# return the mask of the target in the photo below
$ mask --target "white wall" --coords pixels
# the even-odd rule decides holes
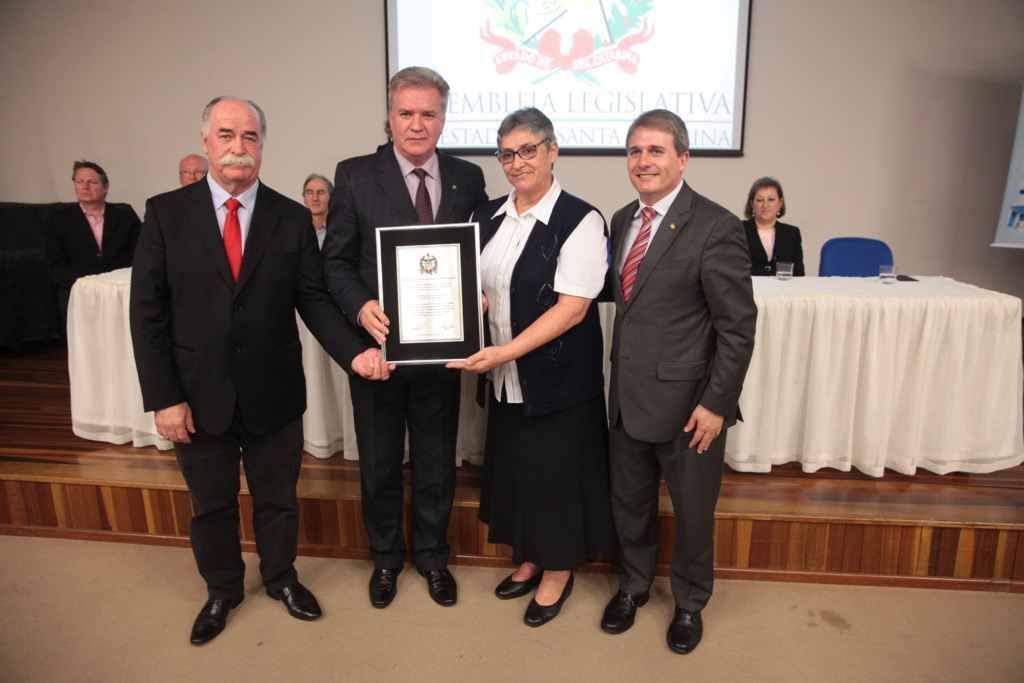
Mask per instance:
[[[831,236],[865,235],[888,241],[903,272],[946,276],[1024,297],[1024,250],[991,248],[1008,168],[1024,74],[1024,2],[1017,0],[753,0],[745,157],[692,159],[685,177],[698,191],[739,212],[752,179],[771,174],[783,182],[788,202],[787,220],[803,228],[808,272],[816,273],[820,245]],[[200,149],[198,130],[201,107],[216,94],[232,94],[256,100],[268,114],[269,128],[262,177],[271,186],[299,200],[302,179],[313,170],[331,176],[339,158],[371,152],[385,137],[384,0],[200,1],[109,0],[1,0],[0,11],[0,201],[72,201],[70,170],[73,159],[87,158],[102,164],[111,177],[111,201],[130,201],[141,215],[146,197],[177,186],[177,159]],[[595,203],[608,216],[632,197],[622,157],[561,157],[557,171],[564,188]],[[507,185],[495,160],[481,157],[491,195],[505,194]]]

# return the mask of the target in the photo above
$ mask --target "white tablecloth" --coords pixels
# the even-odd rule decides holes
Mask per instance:
[[[129,324],[130,267],[108,273],[78,279],[72,290],[68,319],[68,338],[72,423],[74,433],[83,438],[118,444],[131,443],[138,447],[153,445],[162,450],[171,449],[172,443],[157,436],[152,413],[144,412],[134,361]],[[307,410],[303,417],[304,449],[316,457],[325,458],[342,451],[346,459],[358,459],[347,376],[325,352],[300,319],[298,323],[307,387]],[[484,411],[475,404],[475,376],[464,373],[457,456],[459,461],[482,462],[485,425]]]
[[[1024,463],[1022,408],[1024,373],[1021,362],[1021,300],[940,277],[883,286],[873,278],[799,278],[786,282],[758,276],[754,290],[759,311],[754,354],[740,401],[744,421],[729,429],[725,461],[739,471],[766,472],[775,464],[798,461],[806,472],[829,467],[881,476],[885,467],[910,475],[919,467],[935,472],[991,472]],[[172,445],[156,435],[152,414],[143,412],[127,321],[130,269],[80,279],[73,288],[68,323],[73,431],[83,438],[167,449]],[[346,374],[333,363],[300,321],[308,404],[303,420],[306,451],[320,458],[342,451],[347,459],[358,459]],[[486,414],[475,404],[476,376],[464,372],[458,451],[458,461],[482,462]],[[611,311],[603,304],[604,328],[609,331]]]
[[[848,472],[852,468],[880,477],[885,467],[910,475],[920,467],[936,473],[993,471],[1024,463],[1022,403],[1024,372],[1022,365],[1020,299],[940,277],[883,285],[874,278],[798,278],[786,282],[761,276],[754,279],[758,316],[754,355],[739,404],[745,421],[728,430],[725,461],[738,471],[767,472],[772,465],[798,461],[808,473],[827,466]]]

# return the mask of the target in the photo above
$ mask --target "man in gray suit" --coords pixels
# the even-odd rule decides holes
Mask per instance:
[[[627,170],[640,199],[617,211],[611,222],[612,256],[609,286],[616,304],[609,402],[612,504],[620,545],[620,586],[604,612],[601,627],[609,633],[621,633],[633,625],[636,609],[647,602],[657,563],[659,482],[663,474],[677,516],[670,580],[676,608],[667,636],[670,649],[684,655],[694,650],[702,636],[701,611],[711,596],[713,581],[713,526],[724,461],[725,429],[736,421],[739,395],[753,349],[756,313],[751,284],[749,255],[741,222],[732,213],[693,191],[682,179],[689,158],[686,126],[674,112],[653,109],[634,120],[627,135]]]

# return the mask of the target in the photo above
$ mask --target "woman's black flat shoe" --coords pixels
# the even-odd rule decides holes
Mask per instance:
[[[543,606],[538,604],[535,599],[532,599],[527,608],[524,618],[526,625],[533,627],[538,627],[548,622],[558,615],[563,605],[571,594],[574,582],[574,575],[570,574],[569,580],[567,582],[560,597],[554,604],[547,606]]]
[[[512,599],[524,596],[537,587],[541,580],[544,571],[539,570],[535,575],[524,581],[514,581],[511,574],[495,588],[495,594],[498,598],[503,600]]]

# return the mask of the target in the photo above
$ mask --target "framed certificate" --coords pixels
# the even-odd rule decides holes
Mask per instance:
[[[389,333],[382,350],[385,362],[396,364],[420,364],[443,363],[465,359],[483,347],[483,328],[479,256],[479,225],[475,223],[376,228],[378,283],[381,307],[390,320]]]

